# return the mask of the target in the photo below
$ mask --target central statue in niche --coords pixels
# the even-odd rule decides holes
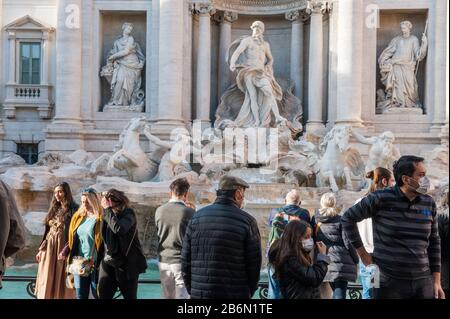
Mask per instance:
[[[228,55],[234,50],[229,61],[231,71],[237,71],[236,83],[239,89],[245,94],[245,98],[236,119],[234,120],[234,124],[238,127],[269,127],[272,119],[271,116],[272,113],[277,124],[283,123],[287,120],[280,115],[277,102],[282,100],[283,94],[282,89],[275,79],[273,73],[273,59],[270,48],[269,43],[264,40],[263,35],[265,27],[262,21],[256,21],[250,26],[254,34],[239,39],[231,44]]]
[[[141,88],[142,78],[141,74],[145,63],[145,57],[139,45],[131,35],[133,28],[133,24],[126,22],[122,26],[123,33],[122,37],[115,41],[112,49],[109,53],[107,59],[107,64],[101,69],[101,76],[105,77],[110,85],[111,91],[111,98],[107,105],[102,109],[105,111],[130,111],[143,112],[145,94]]]

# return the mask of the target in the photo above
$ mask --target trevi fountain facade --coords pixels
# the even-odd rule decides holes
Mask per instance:
[[[257,218],[264,246],[268,234],[267,221],[271,209],[281,206],[288,189],[298,188],[302,196],[302,205],[313,213],[323,193],[330,191],[337,193],[341,208],[345,209],[366,193],[365,172],[379,166],[390,168],[399,155],[413,154],[425,157],[433,184],[433,193],[440,209],[448,209],[448,5],[447,0],[200,0],[0,0],[0,176],[12,189],[26,225],[28,236],[27,248],[17,257],[31,263],[44,228],[42,224],[55,185],[63,180],[69,182],[77,199],[84,187],[92,186],[100,192],[112,187],[126,191],[138,215],[140,237],[149,258],[155,257],[154,214],[156,207],[168,200],[168,186],[174,178],[185,176],[191,183],[190,201],[201,207],[214,201],[218,179],[225,174],[236,174],[250,182],[245,209]]]

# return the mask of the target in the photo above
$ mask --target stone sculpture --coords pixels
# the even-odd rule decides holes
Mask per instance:
[[[401,30],[403,34],[392,39],[389,45],[381,54],[378,60],[380,68],[381,81],[385,88],[384,96],[377,92],[377,113],[382,113],[390,111],[394,108],[420,108],[422,107],[418,94],[418,86],[416,77],[417,67],[418,63],[425,58],[427,51],[428,41],[424,31],[422,38],[421,46],[417,37],[411,34],[412,27],[412,23],[408,21],[404,21],[400,23]]]
[[[330,186],[333,192],[336,192],[344,186],[348,190],[353,190],[353,187],[351,177],[351,173],[356,176],[361,176],[364,172],[364,164],[358,151],[350,147],[349,140],[352,131],[350,126],[345,125],[343,126],[335,126],[332,130],[328,132],[319,146],[319,150],[321,155],[318,164],[319,171],[317,177],[318,187]]]
[[[108,164],[108,169],[116,168],[122,171],[123,169],[127,173],[129,181],[140,182],[148,181],[156,175],[158,168],[158,163],[150,159],[142,149],[139,142],[140,138],[140,135],[146,124],[145,117],[139,117],[131,120],[123,130],[119,138],[119,142],[115,148],[115,152],[111,157]]]
[[[371,145],[368,156],[368,160],[365,169],[366,173],[378,167],[383,167],[388,169],[392,169],[393,162],[400,157],[400,153],[398,149],[394,144],[395,141],[395,137],[393,133],[389,131],[384,132],[378,136],[371,137],[367,138],[363,136],[357,132],[353,130],[352,134],[359,142],[364,144]]]
[[[122,27],[123,36],[114,42],[114,45],[107,58],[107,64],[101,69],[101,76],[105,77],[111,86],[111,98],[107,105],[102,109],[105,111],[132,111],[143,112],[145,92],[141,89],[142,76],[142,72],[145,62],[145,57],[139,45],[131,35],[133,28],[131,23],[125,22]]]
[[[158,164],[158,170],[156,175],[150,181],[157,182],[171,180],[176,176],[184,173],[192,171],[192,169],[188,161],[192,150],[191,137],[188,131],[183,128],[177,128],[173,130],[171,134],[172,140],[168,142],[162,140],[151,134],[149,126],[145,126],[143,133],[153,145],[155,149],[151,154],[152,160]]]
[[[288,120],[296,130],[301,130],[302,107],[300,101],[292,94],[293,84],[290,80],[276,80],[273,73],[273,57],[271,53],[270,44],[263,39],[264,25],[261,21],[255,21],[250,28],[254,31],[252,36],[244,36],[233,42],[229,47],[226,58],[231,70],[237,72],[236,79],[236,84],[232,85],[222,96],[221,101],[216,113],[215,127],[221,129],[228,127],[248,128],[253,127],[274,127]]]

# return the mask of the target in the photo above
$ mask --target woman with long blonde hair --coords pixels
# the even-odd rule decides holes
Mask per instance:
[[[81,206],[73,216],[69,227],[68,242],[67,248],[57,258],[62,259],[67,258],[68,267],[70,280],[73,274],[73,285],[75,289],[77,299],[89,299],[89,290],[91,289],[94,298],[97,298],[97,287],[96,289],[98,267],[96,267],[101,259],[100,255],[102,250],[101,222],[103,210],[101,206],[99,197],[93,188],[88,188],[82,191],[81,200]],[[71,265],[77,259],[88,260],[84,271],[82,268],[83,273],[77,273]]]

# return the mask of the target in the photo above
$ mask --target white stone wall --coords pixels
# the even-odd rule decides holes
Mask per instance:
[[[360,115],[366,136],[391,129],[395,134],[402,153],[418,153],[430,150],[438,144],[441,127],[445,121],[448,98],[445,57],[448,49],[447,37],[448,5],[446,0],[362,0],[362,12],[356,12],[357,16],[366,19],[369,13],[365,11],[368,5],[377,5],[385,13],[390,14],[416,16],[427,12],[429,17],[428,37],[429,47],[426,59],[421,67],[427,73],[420,82],[422,95],[421,99],[428,111],[423,115],[406,114],[375,115],[375,107],[377,80],[377,60],[380,47],[390,35],[379,38],[379,29],[362,26],[362,41],[355,42],[355,35],[347,40],[354,44],[352,53],[361,51],[361,69],[355,68],[362,79],[360,93],[350,96],[360,100]],[[40,144],[41,149],[70,151],[76,145],[97,154],[111,151],[117,140],[121,130],[130,118],[135,117],[135,113],[104,113],[98,111],[102,103],[99,72],[104,60],[105,43],[103,43],[106,25],[102,22],[102,13],[126,11],[126,15],[134,13],[145,14],[146,30],[138,30],[145,35],[146,67],[146,115],[150,122],[157,122],[160,111],[166,105],[159,105],[160,69],[159,43],[164,36],[160,34],[161,0],[82,0],[81,80],[81,128],[76,133],[62,129],[48,135],[51,140]],[[332,0],[333,6],[331,13],[324,13],[323,30],[323,77],[322,120],[329,130],[336,120],[345,96],[338,94],[338,88],[346,86],[352,79],[343,81],[343,76],[339,71],[339,57],[336,52],[341,52],[338,28],[346,17],[339,17],[339,4],[350,0]],[[27,14],[56,28],[57,23],[57,0],[0,0],[0,103],[4,102],[6,83],[10,66],[8,38],[2,27]],[[231,40],[251,33],[249,27],[254,20],[262,20],[266,25],[265,39],[270,43],[275,61],[274,68],[276,76],[290,78],[291,23],[280,13],[276,15],[254,16],[242,14],[232,24]],[[193,18],[188,9],[188,0],[183,0],[183,16],[180,21],[184,31],[179,35],[183,50],[182,83],[181,117],[184,122],[196,118],[196,88],[198,41],[198,17]],[[15,142],[45,140],[45,130],[52,121],[40,119],[36,109],[18,111],[15,119],[5,119],[1,110],[0,131],[0,157],[16,150]],[[213,120],[220,95],[218,91],[219,24],[211,21],[211,96],[210,116]],[[305,119],[308,119],[308,71],[309,67],[310,21],[303,26],[303,52],[304,58],[302,99]],[[52,35],[50,51],[49,84],[56,85],[56,36]],[[423,29],[423,21],[415,26],[417,33]],[[367,147],[359,145],[363,154],[367,154]],[[59,89],[53,88],[53,101]],[[357,103],[353,103],[351,109],[358,108]],[[65,142],[72,139],[78,142],[72,143]],[[148,149],[148,144],[144,143],[144,148]]]
[[[0,3],[0,104],[1,106],[6,96],[5,85],[8,79],[8,74],[10,67],[16,67],[10,65],[8,36],[4,30],[5,26],[18,19],[28,15],[53,27],[56,27],[56,6],[57,0],[2,0]],[[0,141],[0,157],[5,156],[16,152],[16,143],[23,142],[36,142],[46,139],[43,131],[51,121],[40,119],[38,112],[34,109],[26,109],[18,111],[15,119],[5,119],[3,109],[0,105],[0,113],[2,117],[0,123],[3,122],[4,130],[5,134],[3,138],[3,149]],[[56,43],[54,35],[51,38],[49,52],[49,84],[54,86],[56,73],[55,58],[55,47]],[[39,150],[44,151],[44,143],[39,143]],[[54,100],[55,94],[55,90],[52,91],[52,100]]]

